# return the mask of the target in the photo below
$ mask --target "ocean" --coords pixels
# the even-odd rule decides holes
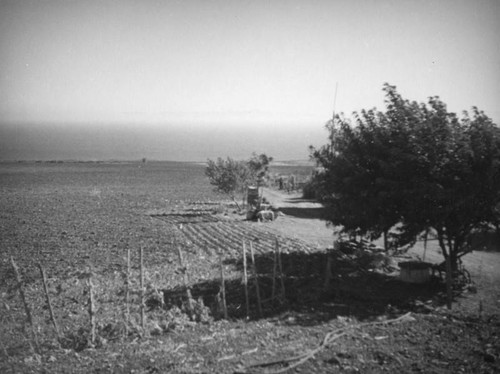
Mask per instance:
[[[33,123],[29,124],[0,124],[0,160],[76,160],[85,161],[114,160],[121,161],[142,159],[157,160],[205,162],[208,158],[227,157],[246,159],[254,152],[270,155],[276,160],[305,160],[309,158],[309,145],[317,147],[327,142],[327,132],[322,123],[295,125],[252,124],[225,125],[209,124],[81,124],[62,124]]]

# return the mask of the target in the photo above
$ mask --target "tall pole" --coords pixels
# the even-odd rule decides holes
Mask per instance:
[[[336,103],[338,87],[338,82],[336,82],[335,89],[334,99],[333,104],[332,123],[332,125],[335,119],[336,109]]]
[[[336,112],[336,103],[338,87],[338,82],[336,82],[335,89],[333,105],[333,109],[331,123],[331,130],[335,129],[334,128]],[[331,145],[331,151],[333,151],[333,133],[331,133],[330,137],[331,142],[330,147]]]

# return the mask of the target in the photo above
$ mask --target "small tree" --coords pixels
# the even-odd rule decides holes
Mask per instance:
[[[246,188],[246,184],[249,177],[249,171],[245,162],[241,161],[237,161],[229,157],[225,160],[219,157],[216,161],[210,160],[207,161],[207,166],[205,172],[206,176],[209,178],[210,184],[214,185],[217,191],[229,195],[238,208],[241,209],[239,204],[237,203],[235,195],[237,192],[241,192]]]
[[[269,178],[269,168],[270,164],[273,160],[273,157],[267,156],[266,154],[262,154],[258,155],[254,152],[251,157],[246,163],[248,167],[249,171],[249,178],[248,182],[254,184],[259,187],[266,186]]]
[[[459,257],[470,251],[467,240],[471,233],[491,225],[498,226],[500,217],[495,208],[500,202],[500,129],[482,112],[475,107],[471,118],[466,112],[461,120],[446,110],[446,105],[436,97],[431,97],[427,104],[411,102],[402,98],[396,91],[396,87],[385,84],[384,89],[386,96],[386,111],[366,110],[354,114],[354,122],[337,115],[335,123],[328,123],[329,143],[321,148],[312,150],[312,156],[325,171],[321,175],[326,192],[323,196],[323,202],[327,207],[329,221],[336,225],[342,225],[345,232],[367,235],[374,239],[388,233],[391,228],[392,241],[395,247],[414,243],[420,233],[430,230],[435,231],[444,257],[456,270]]]
[[[250,184],[254,184],[258,186],[263,186],[267,183],[269,171],[269,166],[273,158],[263,154],[258,155],[253,152],[251,159],[244,161],[237,161],[229,157],[225,160],[219,157],[216,161],[208,159],[205,174],[209,179],[210,183],[216,187],[216,191],[223,193],[228,194],[241,211],[240,205],[236,202],[236,193],[244,193]]]

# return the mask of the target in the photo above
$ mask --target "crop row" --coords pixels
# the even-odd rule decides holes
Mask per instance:
[[[183,234],[186,246],[198,249],[208,254],[214,254],[222,251],[226,256],[239,255],[244,241],[248,247],[251,241],[256,254],[265,254],[273,251],[275,247],[277,238],[282,252],[301,252],[310,253],[313,249],[305,243],[297,239],[285,238],[257,223],[225,221],[185,224],[178,228]]]
[[[159,218],[171,224],[177,225],[182,224],[196,223],[213,222],[218,222],[219,220],[217,217],[207,212],[188,212],[184,213],[173,213],[152,215],[152,217]]]

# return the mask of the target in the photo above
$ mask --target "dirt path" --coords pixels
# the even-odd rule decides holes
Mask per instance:
[[[276,221],[267,224],[271,227],[289,237],[297,238],[319,248],[326,248],[332,246],[334,238],[333,228],[327,226],[325,221],[320,219],[322,208],[321,204],[312,200],[303,199],[299,193],[288,194],[283,192],[271,189],[266,189],[263,196],[283,213]],[[500,313],[500,252],[475,251],[463,258],[464,266],[471,274],[474,283],[477,287],[477,293],[468,293],[466,297],[462,298],[457,302],[463,310],[469,313],[478,313],[481,308],[486,313]],[[426,261],[434,263],[441,263],[443,258],[437,242],[429,241],[425,250],[423,242],[419,242],[407,253]]]
[[[288,193],[270,189],[265,189],[263,194],[266,199],[272,203],[272,205],[278,208],[282,214],[273,222],[269,223],[269,226],[289,237],[300,239],[314,246],[321,248],[325,248],[333,245],[334,236],[332,227],[327,227],[326,222],[320,219],[321,213],[323,208],[321,204],[312,200],[303,199],[300,193]]]

